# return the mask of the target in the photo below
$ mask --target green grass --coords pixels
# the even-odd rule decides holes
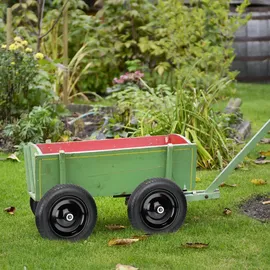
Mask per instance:
[[[164,270],[173,269],[269,269],[270,259],[269,241],[270,237],[270,224],[255,220],[243,215],[239,209],[239,205],[245,200],[255,195],[269,192],[270,177],[270,165],[258,166],[249,162],[244,169],[236,170],[226,182],[239,185],[235,188],[222,188],[220,200],[194,202],[188,204],[188,214],[184,225],[177,233],[151,236],[147,239],[125,247],[108,247],[107,244],[110,239],[119,237],[123,238],[139,234],[129,224],[123,199],[101,198],[96,199],[98,210],[98,221],[94,231],[87,241],[72,243],[61,241],[51,241],[42,239],[36,229],[34,217],[29,208],[29,198],[26,190],[24,164],[5,161],[0,163],[0,270],[11,269],[88,269],[92,270],[101,269],[114,269],[117,263],[133,265],[142,269]],[[269,117],[270,86],[264,85],[239,85],[238,94],[243,100],[242,110],[246,119],[252,121],[255,132]],[[217,171],[199,171],[198,176],[202,180],[197,184],[197,189],[204,189],[217,175]],[[209,243],[209,247],[203,250],[185,249],[180,246],[187,242],[200,242]],[[129,226],[126,230],[115,232],[108,231],[105,227],[106,224],[117,224]],[[261,178],[268,181],[268,185],[260,186],[255,186],[249,181],[255,178]],[[16,206],[15,216],[9,215],[1,210],[9,206]],[[263,146],[259,145],[253,152],[250,157],[254,158],[260,149],[269,149],[269,146]],[[222,212],[226,206],[232,210],[232,216],[224,216]]]

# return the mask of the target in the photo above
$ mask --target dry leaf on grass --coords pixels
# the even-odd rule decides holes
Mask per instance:
[[[252,179],[251,182],[252,183],[255,185],[263,185],[267,184],[267,181],[266,181],[262,179]]]
[[[224,183],[222,183],[218,186],[223,187],[237,187],[237,184],[227,184],[223,182]]]
[[[231,210],[228,208],[224,208],[223,214],[227,215],[231,215],[232,214],[232,210]]]
[[[116,270],[138,270],[140,269],[129,265],[127,265],[117,264],[116,266]]]
[[[12,215],[13,215],[16,209],[15,207],[11,206],[12,207],[5,208],[4,211]]]
[[[146,234],[142,235],[138,235],[132,236],[132,239],[144,240],[148,238],[150,235],[151,234]]]
[[[270,160],[265,159],[265,157],[261,158],[261,157],[257,159],[254,161],[256,164],[265,164],[270,163]]]
[[[126,228],[127,227],[122,225],[116,224],[112,224],[110,225],[105,225],[106,228],[110,230],[121,230]]]
[[[259,152],[259,153],[261,157],[265,157],[270,156],[270,150],[268,151],[263,151]]]
[[[59,141],[62,142],[68,142],[70,138],[71,137],[67,135],[63,135],[61,136]]]
[[[139,241],[139,239],[127,238],[125,239],[113,239],[108,242],[108,246],[112,246],[125,245],[129,245]]]
[[[270,200],[269,201],[265,201],[261,203],[264,205],[266,205],[270,204]]]
[[[270,138],[264,138],[260,140],[260,143],[265,144],[270,144]]]
[[[197,249],[208,248],[209,244],[201,243],[185,243],[187,244],[183,244],[182,247],[187,248],[193,248]]]
[[[14,153],[10,155],[6,158],[8,159],[15,160],[13,161],[21,162],[18,157],[17,157],[15,153]]]

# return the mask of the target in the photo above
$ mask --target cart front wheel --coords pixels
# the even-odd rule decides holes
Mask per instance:
[[[153,178],[146,181],[139,185],[131,195],[128,201],[128,214],[131,224],[136,228],[151,234],[154,233],[175,232],[180,228],[184,221],[187,209],[187,205],[185,196],[181,189],[173,182],[171,180],[159,178]]]
[[[97,211],[95,202],[92,196],[87,191],[80,187],[74,185],[67,184],[63,185],[57,185],[46,193],[39,202],[35,212],[36,216],[36,225],[42,237],[50,239],[64,239],[76,241],[88,238],[95,226],[97,218]]]
[[[33,214],[35,215],[35,211],[38,203],[39,202],[35,201],[30,197],[30,207]]]

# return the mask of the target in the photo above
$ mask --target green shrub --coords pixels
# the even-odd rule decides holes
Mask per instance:
[[[17,36],[11,46],[2,45],[0,51],[0,120],[5,124],[4,132],[6,139],[16,144],[24,142],[44,142],[47,138],[57,142],[63,131],[63,125],[58,116],[64,110],[58,102],[58,98],[53,91],[53,84],[54,76],[50,76],[50,64],[45,60],[43,60],[43,54],[39,53],[33,54],[31,48],[27,47],[28,43]]]
[[[46,139],[50,139],[52,141],[58,141],[63,133],[64,129],[64,125],[59,119],[56,112],[54,107],[50,105],[44,105],[43,107],[39,106],[33,108],[29,114],[23,114],[20,120],[18,120],[15,124],[11,124],[7,125],[4,129],[4,135],[10,138],[13,138],[13,142],[16,144],[20,144],[24,142],[29,142],[36,143],[45,142]]]
[[[14,43],[7,48],[6,49],[6,45],[2,45],[0,53],[0,96],[1,102],[0,106],[1,118],[10,121],[12,117],[18,117],[21,113],[30,109],[28,99],[31,94],[30,84],[33,83],[34,79],[38,72],[37,61],[32,54],[31,49],[26,47],[28,42],[20,40],[17,36]]]
[[[127,85],[125,90],[113,93],[109,99],[116,100],[117,113],[109,123],[119,123],[130,136],[163,135],[173,133],[181,134],[191,141],[197,144],[198,150],[198,166],[202,168],[222,168],[231,159],[232,153],[232,140],[227,139],[225,135],[226,128],[224,124],[224,115],[215,113],[212,107],[220,93],[231,82],[225,79],[221,79],[210,86],[206,91],[193,89],[193,92],[185,89],[180,85],[173,90],[168,85],[159,85],[155,89],[151,88],[143,81],[141,81],[144,85],[144,89],[139,88],[138,85]]]
[[[151,21],[153,6],[150,1],[142,0],[132,0],[129,1],[117,0],[112,1],[105,1],[103,9],[95,16],[91,17],[91,19],[88,23],[89,31],[85,39],[88,45],[89,54],[84,58],[85,64],[91,63],[91,65],[79,83],[80,90],[89,91],[104,92],[107,86],[112,84],[112,80],[126,70],[126,61],[141,60],[142,65],[146,64],[148,58],[146,54],[142,54],[138,45],[139,38],[147,34],[142,28]]]
[[[211,84],[223,77],[234,79],[236,73],[231,73],[229,69],[234,57],[232,46],[234,33],[247,19],[242,14],[247,4],[247,0],[240,6],[238,15],[230,16],[229,1],[225,0],[214,0],[194,1],[190,8],[184,5],[182,1],[175,0],[157,1],[153,4],[146,0],[134,1],[111,0],[105,1],[103,9],[94,17],[88,23],[89,30],[88,39],[89,54],[85,58],[85,64],[91,62],[88,73],[83,78],[80,83],[82,89],[97,91],[105,90],[106,85],[110,85],[113,78],[126,71],[126,62],[138,59],[141,63],[141,70],[145,72],[146,80],[154,86],[163,83],[173,86],[178,80],[185,81],[185,86],[190,89],[195,87],[206,90]],[[191,73],[189,79],[185,75],[187,70]]]
[[[4,43],[4,41],[6,37],[5,29],[5,25],[3,20],[4,16],[5,5],[2,3],[0,3],[0,45],[3,41]]]
[[[2,45],[0,49],[0,119],[10,123],[15,119],[19,118],[21,114],[30,112],[34,106],[38,106],[43,104],[46,102],[55,102],[57,98],[54,94],[50,76],[48,72],[40,68],[41,65],[46,66],[42,61],[43,55],[39,53],[34,55],[31,48],[27,47],[28,42],[16,36],[14,43],[7,47],[6,45]]]
[[[166,77],[168,73],[172,72],[175,77],[182,82],[185,82],[185,88],[193,89],[193,88],[205,90],[221,78],[227,77],[234,80],[236,72],[230,72],[230,67],[234,57],[234,52],[232,46],[235,31],[249,19],[242,16],[244,9],[247,5],[247,1],[243,1],[243,3],[238,9],[238,14],[234,16],[230,16],[230,3],[226,0],[217,0],[191,1],[191,7],[184,6],[181,1],[175,0],[167,0],[165,1],[159,1],[153,15],[156,20],[151,21],[146,27],[151,30],[149,37],[141,37],[139,44],[141,51],[153,57],[158,57],[163,61],[158,61],[155,68],[161,77]],[[188,77],[185,75],[189,73]]]

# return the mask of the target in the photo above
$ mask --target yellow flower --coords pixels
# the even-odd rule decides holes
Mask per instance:
[[[23,42],[22,40],[22,45],[27,46],[28,44],[28,43],[25,39]]]
[[[1,47],[2,49],[6,49],[7,45],[4,45],[4,43]]]
[[[18,46],[17,45],[13,43],[13,44],[10,45],[9,48],[10,51],[13,51],[18,49]]]
[[[29,47],[25,49],[26,54],[27,53],[31,53],[33,51],[31,47],[30,49]]]
[[[22,42],[22,39],[21,38],[17,36],[17,37],[14,38],[14,41],[17,42]]]
[[[20,43],[15,42],[14,44],[18,47],[16,48],[23,48],[23,45]]]
[[[37,60],[42,60],[44,57],[45,56],[41,53],[37,53],[36,52],[35,57]]]
[[[15,62],[11,62],[11,65],[15,65]]]

